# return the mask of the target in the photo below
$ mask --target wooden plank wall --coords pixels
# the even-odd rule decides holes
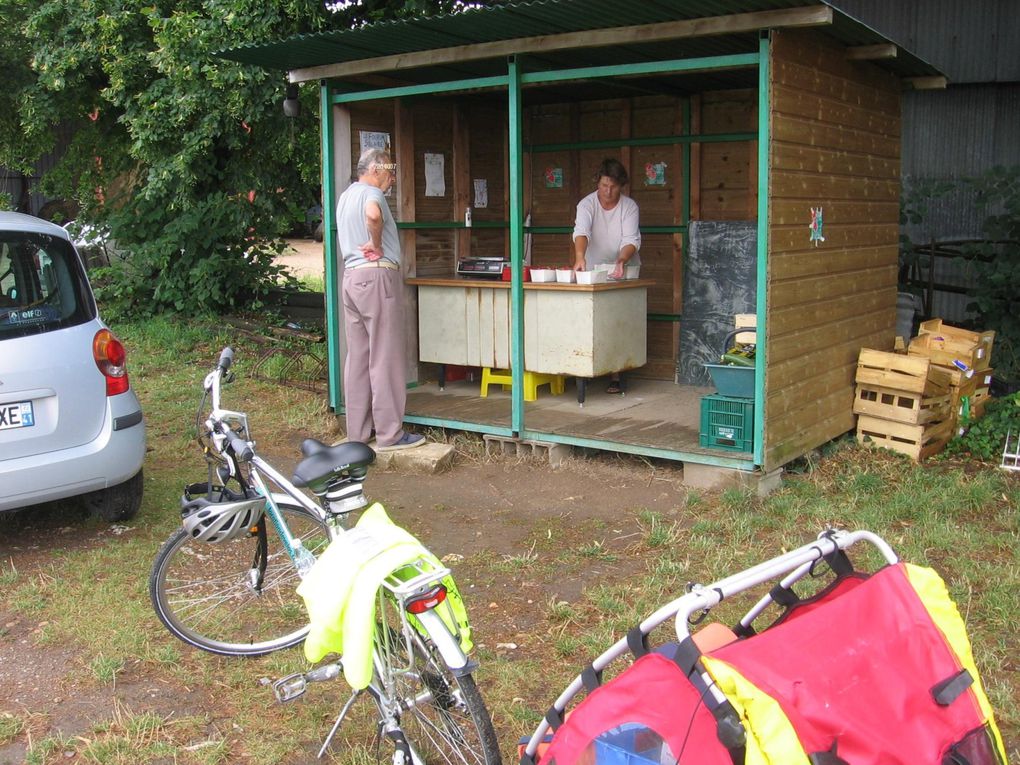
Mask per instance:
[[[678,225],[681,221],[682,180],[682,154],[680,145],[544,152],[526,156],[525,206],[535,226],[572,226],[578,200],[596,188],[596,169],[605,157],[617,157],[627,168],[631,181],[626,192],[639,204],[642,226]],[[533,107],[526,112],[525,144],[548,144],[621,139],[683,134],[682,101],[674,97],[641,97]],[[642,278],[655,279],[656,285],[649,289],[648,311],[652,313],[679,313],[681,309],[682,236],[666,234],[642,234]],[[673,379],[678,345],[677,324],[651,321],[648,326],[648,364],[638,373],[644,376],[662,379]],[[570,233],[533,236],[532,262],[537,265],[565,267],[574,261]],[[646,164],[666,162],[665,185],[651,185],[646,182]],[[561,187],[548,180],[556,174],[561,180]]]
[[[693,150],[699,153],[700,176],[698,180],[700,210],[692,212],[692,218],[702,220],[757,220],[757,203],[756,142],[742,142],[706,143],[695,146]],[[702,133],[709,134],[757,132],[757,90],[734,90],[702,93],[700,115]]]
[[[361,130],[389,132],[395,152],[414,156],[395,156],[403,178],[413,178],[413,189],[396,188],[390,199],[396,218],[399,194],[409,194],[404,209],[413,211],[413,222],[463,222],[465,207],[470,203],[474,222],[504,222],[508,220],[506,108],[498,103],[435,98],[403,102],[398,108],[391,102],[356,104],[351,107],[352,164],[356,164]],[[524,155],[525,214],[531,213],[533,226],[572,227],[577,200],[596,188],[595,170],[605,156],[617,157],[627,168],[632,180],[627,191],[640,206],[642,226],[666,226],[682,224],[682,146],[678,144],[661,146],[623,146],[617,149],[567,150]],[[683,135],[685,101],[671,95],[535,106],[525,111],[524,140],[526,145]],[[693,218],[725,220],[753,219],[756,211],[755,153],[752,142],[695,145],[692,178]],[[412,273],[420,277],[453,276],[458,255],[488,256],[509,255],[509,239],[505,229],[473,226],[471,230],[432,228],[405,231],[403,238]],[[683,235],[677,234],[645,234],[642,238],[642,277],[654,280],[655,286],[649,289],[649,313],[682,314]],[[695,101],[693,123],[706,133],[746,132],[756,129],[757,92],[744,90],[704,94]],[[648,363],[638,374],[657,379],[673,379],[679,344],[679,323],[655,320],[648,325]],[[570,233],[532,235],[532,263],[560,268],[573,263]],[[425,197],[424,153],[444,154],[446,193],[441,197]],[[485,179],[488,191],[488,207],[474,208],[473,180]],[[646,166],[665,162],[665,186],[647,183]],[[397,143],[395,109],[401,116],[404,141]],[[555,171],[561,179],[561,186],[546,181]]]
[[[900,173],[900,82],[892,75],[866,62],[847,62],[844,49],[807,30],[773,31],[770,68],[771,140],[766,400],[765,405],[764,468],[770,471],[853,428],[853,378],[860,348],[891,349],[894,335],[897,274]],[[808,241],[812,207],[823,207],[825,241],[816,246]]]

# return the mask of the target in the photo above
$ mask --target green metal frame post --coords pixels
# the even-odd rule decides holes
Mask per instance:
[[[342,386],[340,366],[339,317],[339,299],[337,282],[336,227],[334,202],[336,190],[334,167],[335,160],[333,107],[328,83],[324,80],[320,85],[320,122],[321,126],[323,235],[325,258],[325,294],[327,330],[328,384],[329,406],[338,413],[342,405]]]
[[[510,351],[512,382],[511,395],[512,399],[511,424],[514,434],[520,434],[524,429],[524,299],[523,276],[523,156],[521,75],[519,61],[515,55],[508,58],[508,118],[509,158],[510,236],[511,271],[511,314]]]
[[[768,271],[769,197],[770,137],[770,101],[769,92],[770,70],[770,52],[768,34],[766,30],[759,39],[758,118],[759,145],[758,151],[757,270],[756,335],[754,420],[754,434],[753,457],[756,465],[763,465],[764,438],[765,375],[767,347],[765,341],[766,331]]]

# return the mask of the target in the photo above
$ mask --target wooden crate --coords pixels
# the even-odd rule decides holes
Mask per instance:
[[[861,443],[890,449],[907,455],[916,461],[921,461],[932,455],[942,451],[955,432],[955,424],[952,418],[939,422],[933,422],[923,425],[913,425],[860,414],[858,418],[857,433],[857,440]]]
[[[912,340],[908,349],[908,354],[928,357],[937,364],[945,366],[953,366],[954,361],[960,361],[975,370],[987,369],[990,365],[995,332],[991,330],[980,332],[974,332],[950,326],[936,318],[922,323],[917,337]]]
[[[972,419],[979,419],[984,416],[985,410],[987,405],[991,400],[990,387],[978,387],[971,398],[970,405]]]
[[[957,368],[945,368],[950,377],[950,386],[951,408],[955,417],[959,418],[962,414],[962,402],[965,397],[970,399],[973,406],[973,397],[978,389],[988,389],[992,380],[992,369],[987,369],[968,377]]]
[[[932,396],[925,396],[918,393],[862,384],[857,384],[855,392],[854,413],[911,424],[924,424],[947,419],[952,411],[952,399],[948,393]]]
[[[950,376],[925,357],[905,355],[862,348],[859,355],[858,365],[855,379],[857,383],[874,388],[879,388],[935,396],[947,394],[949,390]]]

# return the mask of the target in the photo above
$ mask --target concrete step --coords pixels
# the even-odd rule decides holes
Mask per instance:
[[[451,468],[455,449],[451,444],[428,442],[421,446],[401,450],[376,452],[376,460],[372,468],[393,469],[402,472],[430,475],[444,472]],[[374,450],[377,446],[374,440],[368,443]]]

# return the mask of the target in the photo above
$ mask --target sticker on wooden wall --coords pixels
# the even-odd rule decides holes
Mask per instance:
[[[359,131],[360,145],[360,153],[362,154],[369,149],[377,149],[390,152],[390,134],[385,132],[365,131]]]
[[[650,186],[664,186],[666,182],[666,173],[667,163],[663,162],[653,163],[650,162],[645,164],[645,175],[644,184]]]
[[[425,180],[425,197],[441,197],[445,196],[445,158],[444,154],[425,153],[424,158]]]
[[[556,167],[550,166],[545,168],[544,172],[545,188],[563,188],[563,171],[561,167]]]
[[[487,208],[488,204],[487,187],[487,179],[473,179],[474,195],[474,208]]]
[[[823,208],[818,206],[817,208],[811,207],[811,222],[809,227],[810,231],[810,242],[813,242],[817,248],[819,242],[824,242],[825,238],[823,234],[823,227],[824,223],[823,216]]]

